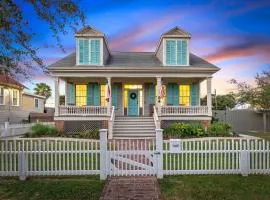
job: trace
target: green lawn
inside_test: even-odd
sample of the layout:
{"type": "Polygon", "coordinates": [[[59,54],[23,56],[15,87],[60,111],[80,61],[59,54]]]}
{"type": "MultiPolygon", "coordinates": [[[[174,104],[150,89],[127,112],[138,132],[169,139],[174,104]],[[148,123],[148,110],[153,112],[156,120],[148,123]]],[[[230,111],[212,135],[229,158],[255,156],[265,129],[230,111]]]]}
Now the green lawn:
{"type": "Polygon", "coordinates": [[[248,133],[244,133],[242,134],[253,136],[262,138],[266,140],[269,140],[270,142],[270,132],[262,133],[264,132],[246,132],[248,133]]]}
{"type": "Polygon", "coordinates": [[[38,199],[41,200],[57,200],[62,199],[69,200],[74,199],[78,200],[81,199],[85,199],[98,200],[102,191],[105,182],[99,180],[99,176],[74,176],[70,177],[59,177],[37,178],[31,178],[24,182],[20,181],[16,178],[0,178],[0,200],[9,199],[32,200],[38,199]]]}
{"type": "Polygon", "coordinates": [[[164,196],[165,200],[229,200],[270,200],[270,176],[252,176],[244,177],[236,175],[208,175],[196,176],[190,175],[188,176],[166,176],[161,180],[159,181],[162,192],[164,196]]]}

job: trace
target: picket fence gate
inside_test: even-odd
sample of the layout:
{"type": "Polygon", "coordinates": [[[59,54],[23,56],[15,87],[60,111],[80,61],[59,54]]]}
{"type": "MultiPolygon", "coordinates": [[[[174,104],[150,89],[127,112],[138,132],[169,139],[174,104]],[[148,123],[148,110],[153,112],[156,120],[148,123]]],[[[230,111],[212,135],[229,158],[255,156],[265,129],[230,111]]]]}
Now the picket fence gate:
{"type": "Polygon", "coordinates": [[[172,151],[170,140],[163,140],[161,128],[156,130],[156,139],[144,139],[110,140],[107,139],[107,130],[103,128],[100,132],[100,140],[81,139],[69,138],[7,138],[0,140],[0,176],[19,176],[21,180],[25,180],[27,176],[77,175],[100,175],[100,178],[104,180],[109,176],[123,176],[152,175],[161,178],[165,175],[188,174],[240,174],[244,175],[253,174],[270,174],[270,142],[262,139],[236,138],[199,138],[178,140],[179,146],[179,152],[172,151]]]}

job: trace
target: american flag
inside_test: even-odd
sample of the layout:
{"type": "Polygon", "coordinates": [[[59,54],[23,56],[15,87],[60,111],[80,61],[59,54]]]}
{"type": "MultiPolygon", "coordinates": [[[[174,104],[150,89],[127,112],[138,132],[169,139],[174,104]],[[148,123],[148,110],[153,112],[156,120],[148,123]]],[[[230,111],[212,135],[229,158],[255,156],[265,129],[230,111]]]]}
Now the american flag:
{"type": "Polygon", "coordinates": [[[106,94],[106,101],[109,102],[110,102],[111,92],[110,87],[111,86],[107,85],[106,94]]]}
{"type": "Polygon", "coordinates": [[[163,82],[160,88],[159,95],[161,98],[161,99],[164,98],[165,94],[165,86],[163,84],[163,82]]]}

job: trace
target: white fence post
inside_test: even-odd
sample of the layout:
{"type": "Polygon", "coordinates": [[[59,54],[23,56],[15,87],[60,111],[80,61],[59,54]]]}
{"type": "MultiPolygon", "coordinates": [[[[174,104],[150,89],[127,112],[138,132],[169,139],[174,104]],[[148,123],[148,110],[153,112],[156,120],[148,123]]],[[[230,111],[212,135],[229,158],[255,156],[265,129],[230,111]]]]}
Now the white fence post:
{"type": "Polygon", "coordinates": [[[18,170],[19,180],[24,181],[25,181],[27,177],[28,165],[28,157],[27,152],[21,151],[23,152],[19,152],[18,155],[18,170]]]}
{"type": "Polygon", "coordinates": [[[157,165],[157,177],[158,179],[162,179],[163,177],[163,129],[156,129],[156,153],[157,163],[156,161],[157,165]]]}
{"type": "Polygon", "coordinates": [[[107,176],[106,169],[106,161],[107,145],[107,129],[101,129],[99,130],[100,134],[100,180],[106,180],[107,176]]]}
{"type": "Polygon", "coordinates": [[[249,141],[248,139],[246,143],[245,141],[243,145],[243,142],[240,142],[241,148],[242,149],[240,155],[240,168],[242,176],[248,176],[250,168],[250,155],[249,157],[250,152],[249,150],[250,148],[247,149],[247,142],[248,144],[248,148],[249,146],[249,141]]]}

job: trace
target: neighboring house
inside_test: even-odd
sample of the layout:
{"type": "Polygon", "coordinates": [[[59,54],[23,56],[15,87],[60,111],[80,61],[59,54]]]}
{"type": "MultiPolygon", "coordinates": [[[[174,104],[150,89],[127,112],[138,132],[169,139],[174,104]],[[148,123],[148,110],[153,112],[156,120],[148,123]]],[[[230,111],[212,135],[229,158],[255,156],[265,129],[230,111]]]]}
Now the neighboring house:
{"type": "Polygon", "coordinates": [[[0,73],[0,122],[2,123],[6,121],[10,121],[12,123],[16,123],[28,120],[29,114],[31,112],[36,112],[43,113],[44,107],[44,103],[45,97],[37,96],[38,95],[33,95],[23,92],[23,89],[26,87],[7,74],[6,73],[2,73],[1,75],[0,73]]]}
{"type": "Polygon", "coordinates": [[[75,33],[76,43],[76,52],[73,53],[49,66],[49,71],[55,79],[55,118],[58,128],[65,132],[76,132],[87,129],[102,128],[109,128],[109,137],[121,138],[132,137],[155,137],[155,128],[163,128],[175,121],[202,121],[206,124],[210,122],[212,116],[211,99],[211,79],[213,74],[220,69],[216,66],[189,52],[189,47],[191,35],[178,27],[176,27],[161,35],[155,52],[112,52],[106,39],[104,34],[88,26],[75,33]],[[207,106],[200,106],[200,83],[207,79],[207,106]],[[59,79],[65,81],[65,106],[59,106],[59,79]]]}
{"type": "Polygon", "coordinates": [[[45,101],[46,97],[29,93],[27,92],[23,92],[23,101],[22,99],[23,106],[23,110],[26,110],[37,113],[44,113],[45,103],[45,101]]]}

